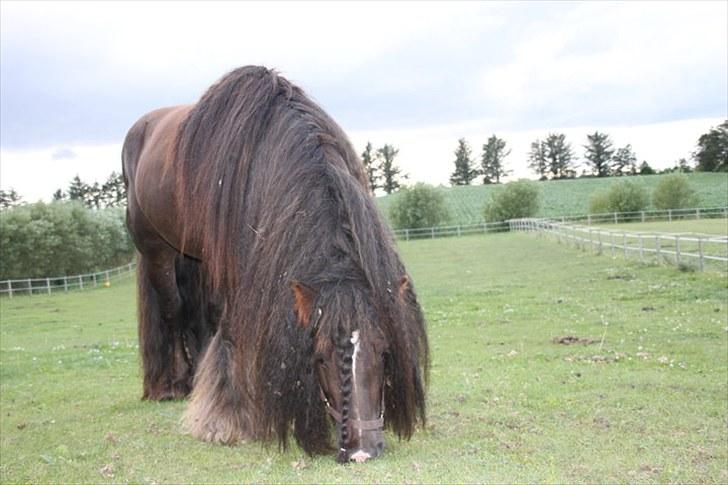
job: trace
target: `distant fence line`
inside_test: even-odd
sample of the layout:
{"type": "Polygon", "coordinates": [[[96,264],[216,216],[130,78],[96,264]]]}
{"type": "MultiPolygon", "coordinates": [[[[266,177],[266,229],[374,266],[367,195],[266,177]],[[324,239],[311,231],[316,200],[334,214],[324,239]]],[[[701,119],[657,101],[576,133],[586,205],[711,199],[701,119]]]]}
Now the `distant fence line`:
{"type": "MultiPolygon", "coordinates": [[[[392,231],[396,238],[405,240],[447,237],[515,231],[532,231],[554,235],[563,241],[571,241],[579,245],[588,245],[600,251],[609,248],[614,256],[618,250],[625,254],[638,253],[641,261],[648,254],[654,254],[658,258],[669,257],[678,265],[690,259],[697,261],[699,269],[703,270],[707,261],[716,261],[728,264],[728,238],[705,235],[664,234],[606,230],[589,227],[594,224],[629,222],[670,221],[683,219],[728,218],[728,207],[700,208],[575,215],[545,218],[516,219],[507,221],[410,229],[400,229],[392,231]],[[619,235],[624,243],[620,244],[614,238],[619,235]],[[576,224],[583,221],[587,227],[576,224]]],[[[99,272],[80,275],[37,278],[25,278],[0,281],[0,296],[5,295],[12,297],[18,295],[49,294],[54,292],[97,287],[129,276],[135,271],[136,262],[131,262],[125,265],[99,272]]]]}
{"type": "Polygon", "coordinates": [[[689,267],[693,265],[702,272],[709,263],[723,271],[728,271],[728,237],[693,233],[669,233],[614,230],[540,219],[520,219],[510,221],[511,230],[535,232],[552,237],[563,243],[571,243],[583,249],[590,249],[600,254],[611,252],[612,258],[619,254],[627,258],[635,255],[642,263],[650,260],[670,263],[680,267],[689,267]]]}
{"type": "Polygon", "coordinates": [[[135,261],[122,266],[98,272],[79,275],[38,278],[32,278],[16,279],[0,281],[0,295],[6,295],[12,297],[19,295],[48,294],[61,291],[66,292],[73,289],[83,289],[110,285],[112,281],[123,279],[133,274],[136,266],[135,261]]]}
{"type": "MultiPolygon", "coordinates": [[[[630,212],[617,212],[573,215],[553,217],[538,218],[536,219],[555,222],[583,222],[588,225],[597,224],[637,222],[669,221],[691,219],[722,218],[728,218],[728,207],[715,207],[711,208],[701,208],[653,210],[630,212]]],[[[511,220],[501,222],[485,222],[477,224],[468,224],[420,228],[398,229],[393,231],[395,238],[404,240],[458,236],[472,234],[506,232],[514,230],[511,220]]]]}

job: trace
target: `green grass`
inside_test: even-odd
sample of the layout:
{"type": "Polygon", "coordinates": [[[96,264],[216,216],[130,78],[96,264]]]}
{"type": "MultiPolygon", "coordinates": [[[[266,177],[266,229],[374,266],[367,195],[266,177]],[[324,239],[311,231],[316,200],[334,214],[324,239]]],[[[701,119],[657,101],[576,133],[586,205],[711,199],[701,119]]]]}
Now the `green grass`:
{"type": "Polygon", "coordinates": [[[428,398],[428,428],[401,444],[389,434],[383,457],[365,464],[337,465],[331,456],[308,458],[294,446],[283,454],[253,442],[232,448],[201,443],[181,433],[178,420],[186,404],[141,402],[133,281],[86,292],[0,300],[0,483],[117,482],[149,483],[290,482],[380,483],[485,482],[658,482],[725,483],[728,479],[728,290],[724,274],[685,273],[661,266],[645,266],[567,249],[549,240],[521,233],[403,242],[399,245],[414,279],[428,320],[433,362],[428,398]],[[567,335],[595,341],[588,345],[560,345],[551,341],[567,335]]]}
{"type": "MultiPolygon", "coordinates": [[[[588,214],[590,196],[596,191],[604,189],[617,180],[616,178],[582,178],[567,180],[555,180],[538,182],[541,189],[541,206],[538,217],[553,217],[574,214],[588,214]]],[[[477,186],[451,187],[438,187],[443,195],[451,215],[450,225],[483,223],[483,207],[493,191],[500,187],[491,185],[479,185],[477,186]]],[[[699,196],[699,207],[722,207],[728,205],[728,173],[694,173],[686,175],[699,196]]],[[[629,177],[641,183],[651,192],[663,175],[629,177]]],[[[398,195],[394,194],[376,199],[383,212],[387,215],[390,204],[398,195]]]]}
{"type": "Polygon", "coordinates": [[[623,230],[635,232],[655,232],[697,234],[705,234],[721,236],[728,236],[728,220],[724,219],[702,219],[700,220],[675,220],[670,222],[664,221],[623,223],[615,224],[603,224],[601,223],[596,226],[611,230],[623,230]]]}

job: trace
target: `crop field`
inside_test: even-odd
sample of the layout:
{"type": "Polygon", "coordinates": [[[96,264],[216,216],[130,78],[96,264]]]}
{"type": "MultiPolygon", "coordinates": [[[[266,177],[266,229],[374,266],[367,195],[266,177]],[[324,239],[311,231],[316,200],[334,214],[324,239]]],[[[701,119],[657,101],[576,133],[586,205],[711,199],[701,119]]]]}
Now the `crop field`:
{"type": "Polygon", "coordinates": [[[307,457],[294,444],[285,452],[253,442],[234,447],[205,444],[182,433],[179,421],[185,402],[140,402],[141,387],[136,336],[134,282],[130,279],[110,287],[66,294],[0,299],[0,483],[112,482],[117,483],[305,482],[326,483],[540,482],[727,483],[728,475],[728,287],[724,273],[683,272],[659,265],[645,265],[573,250],[532,234],[509,233],[399,243],[427,316],[432,359],[428,398],[428,426],[403,443],[387,433],[387,448],[381,458],[361,464],[337,465],[332,456],[307,457]]]}
{"type": "MultiPolygon", "coordinates": [[[[589,199],[594,192],[607,188],[618,178],[581,178],[579,179],[542,181],[538,183],[541,189],[541,205],[538,217],[553,217],[567,215],[588,213],[589,199]]],[[[483,207],[493,191],[501,187],[490,185],[479,185],[475,186],[451,187],[439,187],[449,209],[451,217],[449,224],[475,224],[483,222],[483,207]]],[[[728,204],[728,173],[691,173],[686,175],[699,197],[698,207],[722,207],[728,204]]],[[[628,177],[643,184],[651,192],[660,180],[661,175],[628,177]]],[[[376,200],[385,214],[397,194],[380,197],[376,200]]]]}

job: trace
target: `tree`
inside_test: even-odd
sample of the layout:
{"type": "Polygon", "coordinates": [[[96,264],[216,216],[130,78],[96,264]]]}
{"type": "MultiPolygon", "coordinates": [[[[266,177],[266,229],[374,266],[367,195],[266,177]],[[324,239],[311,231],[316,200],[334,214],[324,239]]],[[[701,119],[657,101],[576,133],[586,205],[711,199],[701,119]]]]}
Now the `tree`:
{"type": "Polygon", "coordinates": [[[76,175],[69,184],[67,193],[70,200],[76,200],[84,203],[86,199],[86,195],[89,190],[89,186],[84,182],[80,179],[79,175],[76,175]]]}
{"type": "Polygon", "coordinates": [[[540,190],[538,184],[530,180],[523,179],[516,181],[507,183],[502,189],[494,192],[489,200],[484,207],[484,216],[487,222],[496,222],[519,218],[535,216],[538,211],[539,207],[540,190]]]}
{"type": "Polygon", "coordinates": [[[105,207],[115,207],[124,205],[126,200],[126,190],[122,174],[114,171],[112,172],[102,186],[101,185],[100,194],[101,204],[105,207]]]}
{"type": "Polygon", "coordinates": [[[631,144],[629,144],[624,147],[618,148],[612,158],[612,162],[611,173],[618,176],[623,175],[633,175],[637,173],[636,160],[638,159],[632,150],[631,144]]]}
{"type": "Polygon", "coordinates": [[[483,146],[483,151],[481,161],[481,172],[484,184],[496,183],[500,183],[500,179],[511,172],[505,169],[503,161],[511,152],[511,150],[506,150],[506,144],[505,140],[499,138],[495,135],[492,135],[483,146]]]}
{"type": "Polygon", "coordinates": [[[54,192],[52,197],[54,202],[55,201],[61,201],[68,200],[68,195],[59,188],[54,192]]]}
{"type": "Polygon", "coordinates": [[[660,210],[689,208],[697,206],[698,200],[695,190],[691,187],[687,177],[681,173],[673,174],[662,176],[654,190],[652,198],[653,204],[655,208],[660,210]]]}
{"type": "Polygon", "coordinates": [[[590,199],[590,213],[597,214],[612,212],[638,212],[646,209],[649,202],[649,196],[647,191],[644,186],[633,179],[622,179],[612,183],[608,189],[596,192],[590,199]]]}
{"type": "Polygon", "coordinates": [[[432,186],[418,182],[414,187],[402,189],[392,203],[389,212],[392,223],[395,229],[433,227],[445,223],[450,217],[442,194],[432,186]]]}
{"type": "Polygon", "coordinates": [[[551,133],[548,136],[542,148],[544,152],[544,156],[546,160],[547,166],[552,178],[573,178],[575,173],[572,161],[573,161],[574,155],[570,144],[566,142],[564,134],[559,134],[551,133]]]}
{"type": "Polygon", "coordinates": [[[0,190],[0,209],[5,209],[16,206],[22,203],[22,198],[12,187],[8,190],[0,190]]]}
{"type": "Polygon", "coordinates": [[[371,192],[374,193],[378,187],[380,189],[380,177],[381,179],[380,169],[376,163],[376,157],[373,152],[373,148],[371,143],[367,142],[365,149],[362,153],[361,157],[365,170],[371,192]]]}
{"type": "Polygon", "coordinates": [[[585,151],[584,157],[592,169],[594,174],[599,177],[605,177],[610,175],[612,158],[614,151],[612,147],[612,142],[607,134],[596,131],[591,135],[587,135],[588,144],[584,145],[585,151]]]}
{"type": "Polygon", "coordinates": [[[86,190],[83,197],[83,202],[86,207],[91,208],[97,209],[101,208],[102,200],[102,195],[101,188],[98,183],[99,182],[95,182],[91,185],[87,185],[86,190]]]}
{"type": "Polygon", "coordinates": [[[639,167],[639,174],[642,175],[652,175],[656,174],[656,172],[648,163],[648,162],[643,160],[639,167]]]}
{"type": "Polygon", "coordinates": [[[455,169],[450,178],[450,183],[453,185],[469,185],[478,176],[479,172],[474,166],[474,163],[471,157],[471,150],[467,142],[464,138],[458,139],[458,147],[455,152],[455,169]]]}
{"type": "Polygon", "coordinates": [[[530,168],[539,175],[541,180],[544,180],[548,178],[548,167],[545,154],[545,143],[539,140],[535,140],[531,145],[528,162],[530,168]]]}
{"type": "Polygon", "coordinates": [[[128,262],[133,255],[134,249],[125,226],[125,213],[119,208],[89,210],[76,201],[65,202],[24,204],[7,210],[0,225],[0,279],[19,278],[30,278],[60,275],[69,275],[101,270],[128,262]]]}
{"type": "Polygon", "coordinates": [[[401,174],[401,169],[395,165],[394,160],[400,150],[394,148],[392,145],[385,144],[385,145],[377,150],[377,156],[380,161],[380,166],[382,183],[380,187],[389,195],[401,187],[400,178],[406,179],[407,177],[401,174]]]}
{"type": "Polygon", "coordinates": [[[698,141],[698,149],[693,153],[693,157],[696,161],[697,165],[696,171],[711,171],[724,172],[728,171],[728,119],[716,128],[711,128],[709,132],[701,135],[698,141]]]}

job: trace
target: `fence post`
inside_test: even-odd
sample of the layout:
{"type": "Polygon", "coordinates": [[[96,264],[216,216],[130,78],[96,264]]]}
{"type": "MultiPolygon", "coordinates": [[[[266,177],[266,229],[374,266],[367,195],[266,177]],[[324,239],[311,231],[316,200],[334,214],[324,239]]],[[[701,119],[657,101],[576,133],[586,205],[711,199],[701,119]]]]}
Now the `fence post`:
{"type": "Polygon", "coordinates": [[[643,262],[644,262],[644,252],[643,237],[641,233],[639,236],[639,241],[640,261],[643,262]]]}
{"type": "Polygon", "coordinates": [[[97,287],[97,276],[95,272],[92,276],[93,282],[93,286],[96,287],[97,287]]]}
{"type": "Polygon", "coordinates": [[[9,297],[12,298],[13,296],[12,280],[8,280],[8,285],[9,297]]]}
{"type": "Polygon", "coordinates": [[[661,245],[659,235],[655,235],[656,245],[656,255],[658,260],[658,262],[661,257],[661,245]]]}
{"type": "Polygon", "coordinates": [[[699,267],[700,271],[704,271],[704,258],[703,245],[702,238],[698,236],[699,263],[699,267]]]}
{"type": "Polygon", "coordinates": [[[617,212],[614,212],[614,223],[617,224],[618,222],[618,217],[617,212]]]}
{"type": "Polygon", "coordinates": [[[611,239],[611,253],[613,259],[615,256],[615,246],[614,233],[610,233],[611,239]]]}
{"type": "Polygon", "coordinates": [[[668,221],[671,222],[672,222],[672,209],[668,209],[668,221]]]}
{"type": "Polygon", "coordinates": [[[409,241],[409,229],[405,229],[405,237],[406,241],[409,241]]]}
{"type": "Polygon", "coordinates": [[[588,214],[587,218],[587,222],[590,227],[591,224],[591,214],[588,214]]]}
{"type": "Polygon", "coordinates": [[[105,282],[110,284],[110,278],[108,269],[105,273],[105,282]]]}
{"type": "Polygon", "coordinates": [[[459,238],[461,235],[461,227],[459,224],[457,227],[457,234],[459,238]]]}
{"type": "Polygon", "coordinates": [[[46,281],[47,294],[51,294],[50,280],[47,276],[46,281]]]}
{"type": "Polygon", "coordinates": [[[641,222],[644,223],[645,221],[645,211],[641,211],[641,222]]]}
{"type": "Polygon", "coordinates": [[[435,236],[434,233],[434,227],[431,227],[431,237],[433,240],[435,236]]]}
{"type": "Polygon", "coordinates": [[[79,275],[79,287],[82,291],[83,287],[83,279],[82,275],[79,275]]]}
{"type": "Polygon", "coordinates": [[[696,219],[700,220],[700,209],[698,208],[696,208],[696,219]]]}
{"type": "Polygon", "coordinates": [[[28,289],[30,297],[31,295],[32,297],[33,293],[32,283],[30,279],[27,279],[28,289]]]}
{"type": "Polygon", "coordinates": [[[64,291],[67,292],[68,290],[68,277],[66,276],[64,276],[64,291]]]}
{"type": "Polygon", "coordinates": [[[680,262],[680,245],[679,240],[680,242],[679,236],[675,236],[676,252],[676,262],[679,266],[680,262]]]}
{"type": "Polygon", "coordinates": [[[592,230],[593,229],[589,228],[589,237],[590,247],[593,252],[594,249],[594,244],[592,234],[592,230]]]}

